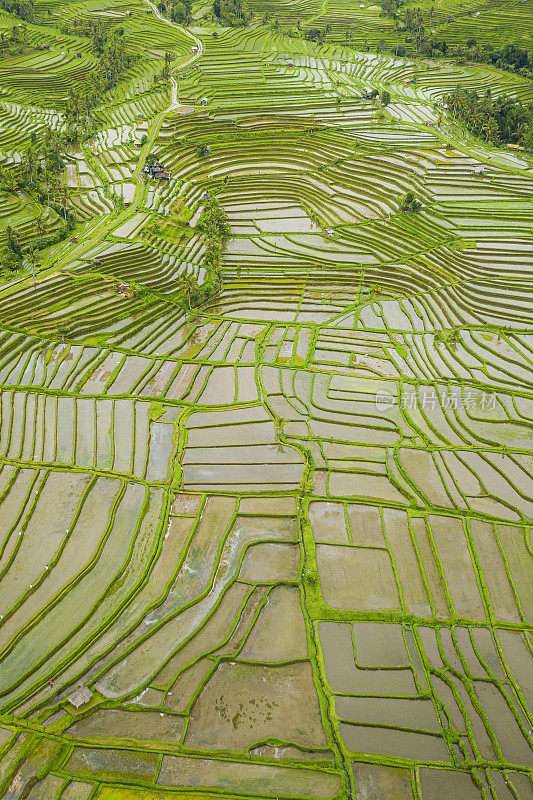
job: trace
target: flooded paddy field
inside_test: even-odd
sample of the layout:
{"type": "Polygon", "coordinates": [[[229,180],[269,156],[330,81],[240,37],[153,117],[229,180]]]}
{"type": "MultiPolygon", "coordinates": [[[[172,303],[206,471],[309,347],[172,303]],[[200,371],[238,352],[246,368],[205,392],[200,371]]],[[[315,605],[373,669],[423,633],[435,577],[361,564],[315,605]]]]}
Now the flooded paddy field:
{"type": "MultiPolygon", "coordinates": [[[[27,24],[23,52],[6,52],[0,71],[0,167],[27,163],[27,150],[49,128],[64,136],[72,127],[68,90],[94,78],[98,58],[84,27],[122,31],[134,60],[94,112],[95,128],[64,147],[66,163],[51,194],[66,195],[75,228],[0,282],[0,797],[22,800],[533,800],[533,325],[531,281],[532,154],[487,144],[446,113],[446,94],[457,85],[533,102],[533,84],[521,74],[467,61],[399,56],[393,20],[369,3],[270,3],[251,0],[250,26],[220,26],[206,5],[193,1],[191,25],[172,24],[145,0],[34,3],[40,18],[27,24]],[[229,232],[214,272],[203,220],[212,197],[228,218],[229,232]],[[142,171],[150,155],[170,174],[155,181],[142,171]],[[326,42],[305,38],[312,25],[329,27],[326,42]],[[413,191],[422,207],[411,213],[401,203],[413,191]]],[[[479,19],[480,41],[495,42],[505,26],[529,43],[529,5],[448,1],[430,11],[436,32],[458,39],[479,19]]],[[[62,204],[8,188],[0,188],[0,233],[12,225],[25,248],[38,221],[42,239],[61,229],[62,204]]],[[[2,11],[0,30],[10,31],[10,14],[2,11]]]]}

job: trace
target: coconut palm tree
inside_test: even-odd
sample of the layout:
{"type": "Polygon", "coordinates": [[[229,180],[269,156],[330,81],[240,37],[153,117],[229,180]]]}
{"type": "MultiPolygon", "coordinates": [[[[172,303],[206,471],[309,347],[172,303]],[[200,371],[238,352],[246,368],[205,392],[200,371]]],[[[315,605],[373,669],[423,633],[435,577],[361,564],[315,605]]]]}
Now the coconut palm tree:
{"type": "Polygon", "coordinates": [[[17,189],[18,182],[14,174],[10,170],[6,170],[2,175],[2,181],[3,185],[8,192],[13,192],[17,189]]]}
{"type": "Polygon", "coordinates": [[[34,185],[39,165],[39,160],[34,150],[30,146],[24,153],[21,163],[22,169],[27,181],[30,186],[34,185]]]}
{"type": "Polygon", "coordinates": [[[499,129],[496,120],[492,117],[488,118],[483,127],[483,130],[485,133],[486,140],[496,144],[499,142],[499,129]]]}
{"type": "Polygon", "coordinates": [[[39,237],[40,244],[42,245],[42,241],[43,235],[45,231],[44,216],[45,215],[41,214],[37,217],[35,222],[37,230],[39,237]]]}
{"type": "Polygon", "coordinates": [[[66,223],[67,206],[69,194],[67,186],[60,186],[59,196],[60,198],[60,205],[62,209],[65,223],[66,223]]]}
{"type": "Polygon", "coordinates": [[[61,187],[61,183],[58,175],[53,175],[50,179],[50,189],[52,193],[54,203],[58,202],[57,201],[57,195],[60,191],[61,187]]]}
{"type": "Polygon", "coordinates": [[[191,275],[187,274],[182,278],[181,284],[186,293],[187,303],[189,311],[191,310],[191,293],[192,289],[196,287],[196,281],[191,275]]]}

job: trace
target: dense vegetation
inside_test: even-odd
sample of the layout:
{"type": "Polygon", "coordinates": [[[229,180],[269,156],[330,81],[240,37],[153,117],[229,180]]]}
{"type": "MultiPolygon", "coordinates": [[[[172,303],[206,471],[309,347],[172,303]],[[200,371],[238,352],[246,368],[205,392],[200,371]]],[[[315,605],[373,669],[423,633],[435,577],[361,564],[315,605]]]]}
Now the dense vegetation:
{"type": "Polygon", "coordinates": [[[32,0],[0,0],[0,9],[12,14],[26,21],[31,22],[35,21],[35,7],[32,0]]]}
{"type": "Polygon", "coordinates": [[[62,183],[60,177],[65,165],[63,149],[67,139],[48,126],[40,135],[32,134],[29,144],[23,153],[20,165],[0,167],[0,191],[8,193],[23,189],[33,200],[56,213],[62,220],[58,228],[51,234],[46,234],[45,216],[41,215],[35,219],[34,235],[25,241],[23,246],[15,228],[7,225],[5,240],[0,249],[0,265],[5,272],[10,273],[20,268],[22,264],[23,254],[43,249],[65,238],[75,225],[75,217],[67,208],[68,190],[62,183]]]}
{"type": "Polygon", "coordinates": [[[204,265],[207,271],[208,275],[212,278],[219,273],[221,259],[229,237],[231,232],[226,213],[215,197],[211,197],[207,201],[196,226],[197,230],[203,234],[207,248],[204,260],[204,265]]]}
{"type": "Polygon", "coordinates": [[[215,16],[220,24],[224,26],[237,27],[243,27],[247,25],[251,18],[251,12],[249,11],[245,0],[214,0],[212,7],[215,16]]]}
{"type": "Polygon", "coordinates": [[[92,41],[92,52],[97,61],[96,68],[89,81],[71,88],[66,105],[66,114],[68,121],[67,137],[69,141],[76,141],[89,135],[97,129],[97,123],[92,110],[101,103],[105,92],[115,87],[125,71],[137,60],[138,56],[132,54],[127,51],[124,30],[121,26],[108,30],[100,24],[96,23],[91,26],[90,34],[92,41]]]}
{"type": "MultiPolygon", "coordinates": [[[[529,78],[533,78],[533,50],[508,41],[500,48],[494,48],[492,44],[471,36],[462,44],[447,41],[443,33],[434,33],[435,19],[435,9],[433,4],[428,10],[417,7],[405,6],[403,0],[381,0],[381,15],[390,17],[394,21],[397,34],[396,55],[405,56],[408,48],[399,43],[401,34],[409,46],[409,50],[427,57],[435,58],[444,57],[484,63],[508,70],[529,78]]],[[[453,22],[454,18],[450,16],[447,22],[453,22]]],[[[471,10],[466,15],[472,15],[471,10]]]]}
{"type": "Polygon", "coordinates": [[[158,3],[158,9],[176,23],[181,25],[190,23],[192,19],[191,13],[192,5],[192,0],[165,0],[158,3]]]}
{"type": "Polygon", "coordinates": [[[503,143],[511,143],[520,145],[529,149],[533,148],[533,103],[526,105],[517,100],[507,97],[500,97],[493,99],[489,90],[482,96],[476,91],[458,87],[446,97],[452,115],[462,120],[469,130],[494,144],[503,143]]]}

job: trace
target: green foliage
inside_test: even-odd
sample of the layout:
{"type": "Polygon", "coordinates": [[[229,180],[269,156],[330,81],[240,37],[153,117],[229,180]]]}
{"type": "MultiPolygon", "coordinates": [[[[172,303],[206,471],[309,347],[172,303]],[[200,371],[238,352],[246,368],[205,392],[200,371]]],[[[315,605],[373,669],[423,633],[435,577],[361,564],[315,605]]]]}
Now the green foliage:
{"type": "Polygon", "coordinates": [[[171,4],[170,16],[173,21],[179,24],[189,23],[192,19],[191,10],[192,5],[191,0],[182,0],[171,4]]]}
{"type": "Polygon", "coordinates": [[[305,38],[310,41],[314,41],[321,45],[325,43],[329,32],[331,30],[330,26],[326,26],[324,29],[318,28],[311,28],[307,30],[305,34],[305,38]]]}
{"type": "Polygon", "coordinates": [[[35,7],[32,0],[0,0],[0,9],[12,14],[26,21],[31,22],[35,21],[35,7]]]}
{"type": "MultiPolygon", "coordinates": [[[[410,44],[413,51],[427,57],[436,58],[442,57],[481,62],[514,72],[528,78],[533,78],[533,50],[527,48],[520,43],[507,42],[500,48],[495,48],[489,43],[481,43],[474,37],[469,37],[464,44],[449,42],[441,35],[435,34],[436,12],[434,3],[425,8],[415,7],[405,4],[405,0],[381,0],[381,9],[380,16],[386,16],[394,20],[397,30],[406,33],[405,41],[410,44]]],[[[405,56],[407,51],[404,45],[396,45],[396,55],[405,56]]],[[[453,21],[453,17],[449,17],[448,22],[453,21]]],[[[473,14],[470,9],[467,14],[473,14]]]]}
{"type": "Polygon", "coordinates": [[[19,256],[8,247],[4,246],[0,251],[0,266],[4,274],[12,274],[18,271],[22,266],[22,258],[19,256]]]}
{"type": "Polygon", "coordinates": [[[166,413],[166,409],[162,403],[154,401],[150,406],[148,412],[148,416],[151,421],[156,421],[162,416],[166,413]]]}
{"type": "Polygon", "coordinates": [[[208,249],[212,247],[222,248],[225,244],[230,235],[231,231],[225,211],[218,203],[217,199],[212,196],[207,202],[197,223],[196,228],[199,232],[203,233],[208,245],[208,249]]]}
{"type": "Polygon", "coordinates": [[[380,4],[382,9],[380,16],[388,16],[394,19],[397,19],[400,9],[403,4],[403,0],[381,0],[380,4]]]}
{"type": "Polygon", "coordinates": [[[461,340],[460,330],[455,328],[445,329],[435,332],[434,339],[435,344],[441,343],[453,350],[457,347],[461,340]]]}
{"type": "Polygon", "coordinates": [[[212,6],[214,14],[221,25],[233,27],[243,27],[247,26],[251,18],[251,14],[245,0],[214,0],[212,6]]]}
{"type": "Polygon", "coordinates": [[[381,93],[381,105],[385,107],[390,103],[391,97],[389,92],[385,90],[384,89],[381,93]]]}
{"type": "Polygon", "coordinates": [[[472,36],[467,40],[465,45],[460,45],[448,48],[448,56],[489,64],[508,71],[514,72],[528,78],[533,78],[533,50],[528,50],[516,43],[508,42],[501,48],[495,50],[491,44],[481,44],[472,36]]]}
{"type": "Polygon", "coordinates": [[[206,243],[206,251],[203,264],[207,273],[207,280],[200,286],[193,276],[187,275],[182,279],[180,287],[184,293],[187,308],[191,309],[201,305],[220,291],[222,284],[222,277],[220,269],[220,262],[231,232],[226,213],[215,198],[210,198],[207,202],[195,228],[203,235],[206,243]]]}
{"type": "Polygon", "coordinates": [[[192,11],[192,0],[162,0],[157,5],[159,11],[169,17],[174,22],[181,25],[190,23],[192,20],[191,9],[192,11]]]}
{"type": "Polygon", "coordinates": [[[498,97],[494,101],[488,91],[482,97],[474,90],[457,87],[446,98],[447,103],[454,118],[459,118],[471,132],[494,144],[501,142],[518,144],[529,148],[533,148],[533,103],[526,105],[511,97],[498,97]]]}
{"type": "Polygon", "coordinates": [[[16,230],[8,225],[5,232],[5,240],[0,250],[0,266],[5,276],[9,276],[19,270],[22,266],[22,250],[16,230]]]}
{"type": "Polygon", "coordinates": [[[409,190],[402,198],[400,204],[400,211],[405,212],[409,212],[416,213],[421,209],[422,205],[421,201],[417,199],[413,192],[409,190]]]}
{"type": "Polygon", "coordinates": [[[6,231],[6,242],[8,249],[12,251],[16,256],[21,257],[22,255],[22,250],[19,241],[17,232],[11,226],[7,226],[6,231]]]}
{"type": "Polygon", "coordinates": [[[91,76],[90,81],[71,87],[66,103],[65,113],[67,120],[67,138],[71,143],[93,134],[98,127],[96,119],[92,112],[102,101],[104,93],[116,86],[123,73],[132,66],[140,56],[127,52],[123,28],[106,29],[101,22],[91,22],[88,31],[83,29],[82,34],[88,35],[92,40],[92,49],[97,61],[96,69],[91,76]]]}

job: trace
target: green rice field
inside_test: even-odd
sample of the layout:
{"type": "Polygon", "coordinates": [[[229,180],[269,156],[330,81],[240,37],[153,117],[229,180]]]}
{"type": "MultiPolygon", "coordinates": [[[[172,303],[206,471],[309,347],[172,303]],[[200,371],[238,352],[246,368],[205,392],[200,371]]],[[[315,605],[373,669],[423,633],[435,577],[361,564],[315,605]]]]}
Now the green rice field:
{"type": "MultiPolygon", "coordinates": [[[[525,74],[467,58],[414,53],[405,31],[372,0],[250,0],[248,25],[220,25],[209,4],[194,0],[187,25],[171,21],[168,8],[140,0],[40,0],[15,8],[6,0],[0,11],[0,245],[4,266],[0,279],[0,797],[14,800],[533,800],[533,153],[525,146],[490,142],[450,111],[447,95],[457,87],[533,105],[533,81],[525,74]],[[308,33],[328,27],[325,40],[308,33]]],[[[521,45],[533,63],[533,1],[525,0],[408,0],[431,19],[433,34],[455,46],[475,35],[479,46],[521,45]]]]}

